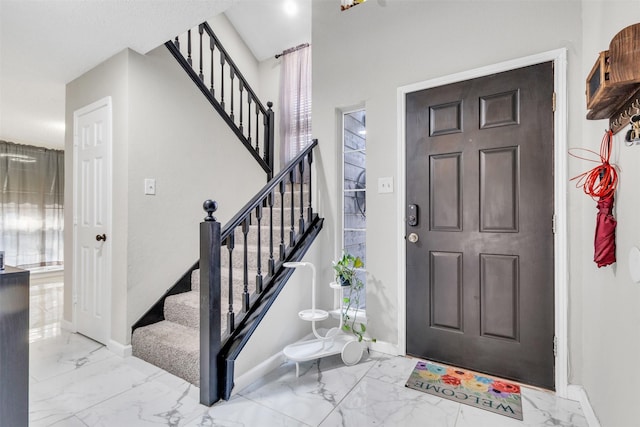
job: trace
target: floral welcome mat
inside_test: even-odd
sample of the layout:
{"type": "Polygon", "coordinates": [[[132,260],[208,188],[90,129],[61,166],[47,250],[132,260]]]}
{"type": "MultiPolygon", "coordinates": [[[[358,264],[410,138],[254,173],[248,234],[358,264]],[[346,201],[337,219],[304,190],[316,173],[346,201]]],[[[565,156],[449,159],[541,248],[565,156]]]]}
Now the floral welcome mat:
{"type": "Polygon", "coordinates": [[[406,384],[407,387],[440,397],[486,410],[520,420],[523,420],[521,395],[519,386],[484,374],[478,374],[458,368],[444,366],[431,362],[422,362],[418,362],[406,384]]]}

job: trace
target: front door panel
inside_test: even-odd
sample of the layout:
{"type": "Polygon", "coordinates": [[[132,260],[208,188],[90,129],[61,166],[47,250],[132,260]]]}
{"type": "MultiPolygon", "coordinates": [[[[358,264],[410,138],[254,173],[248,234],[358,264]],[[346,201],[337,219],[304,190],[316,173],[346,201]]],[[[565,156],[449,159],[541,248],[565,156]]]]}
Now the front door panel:
{"type": "Polygon", "coordinates": [[[407,225],[406,234],[415,233],[420,237],[416,242],[407,241],[407,353],[413,355],[549,388],[554,388],[553,349],[554,324],[553,241],[552,223],[553,211],[553,63],[545,63],[476,79],[410,93],[406,96],[407,174],[407,203],[417,205],[424,216],[416,226],[407,225]]]}

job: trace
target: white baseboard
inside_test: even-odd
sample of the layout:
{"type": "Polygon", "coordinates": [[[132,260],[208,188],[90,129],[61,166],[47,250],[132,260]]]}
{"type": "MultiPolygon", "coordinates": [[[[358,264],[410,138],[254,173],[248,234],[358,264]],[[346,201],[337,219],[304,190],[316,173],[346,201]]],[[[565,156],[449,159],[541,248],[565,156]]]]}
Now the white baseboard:
{"type": "Polygon", "coordinates": [[[568,398],[571,400],[577,400],[581,405],[583,412],[588,423],[589,427],[601,427],[600,423],[591,405],[586,391],[583,386],[579,385],[569,385],[567,389],[568,398]]]}
{"type": "Polygon", "coordinates": [[[398,349],[398,345],[382,341],[372,342],[368,343],[371,350],[382,353],[391,355],[396,356],[400,355],[398,349]]]}
{"type": "Polygon", "coordinates": [[[62,319],[61,324],[61,329],[74,333],[77,332],[76,328],[74,323],[65,319],[62,319]]]}
{"type": "Polygon", "coordinates": [[[128,357],[132,355],[132,349],[131,345],[124,345],[117,342],[113,340],[109,340],[108,344],[107,345],[107,349],[119,356],[122,357],[128,357]]]}
{"type": "Polygon", "coordinates": [[[286,359],[282,352],[278,352],[250,370],[234,380],[234,387],[232,392],[232,396],[240,392],[245,388],[257,380],[263,377],[284,363],[286,359]]]}

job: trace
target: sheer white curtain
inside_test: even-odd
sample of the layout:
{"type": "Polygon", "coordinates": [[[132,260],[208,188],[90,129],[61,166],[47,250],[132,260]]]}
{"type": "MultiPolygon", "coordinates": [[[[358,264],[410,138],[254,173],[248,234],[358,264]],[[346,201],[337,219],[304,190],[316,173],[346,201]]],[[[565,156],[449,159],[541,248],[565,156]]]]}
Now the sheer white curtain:
{"type": "Polygon", "coordinates": [[[311,140],[311,47],[309,46],[287,54],[282,57],[280,93],[280,164],[281,168],[285,165],[307,146],[311,140]]]}
{"type": "Polygon", "coordinates": [[[64,151],[54,150],[0,141],[0,250],[5,251],[5,262],[9,265],[29,268],[63,264],[63,242],[64,224],[63,220],[64,200],[64,151]]]}

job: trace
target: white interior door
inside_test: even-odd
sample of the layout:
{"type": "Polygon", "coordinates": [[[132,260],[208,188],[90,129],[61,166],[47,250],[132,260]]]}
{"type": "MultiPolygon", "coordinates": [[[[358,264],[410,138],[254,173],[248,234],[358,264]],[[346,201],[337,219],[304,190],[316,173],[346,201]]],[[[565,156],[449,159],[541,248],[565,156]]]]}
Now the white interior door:
{"type": "Polygon", "coordinates": [[[111,247],[111,175],[112,115],[111,98],[109,97],[76,111],[74,116],[74,300],[75,325],[78,332],[106,345],[110,334],[111,247]]]}

